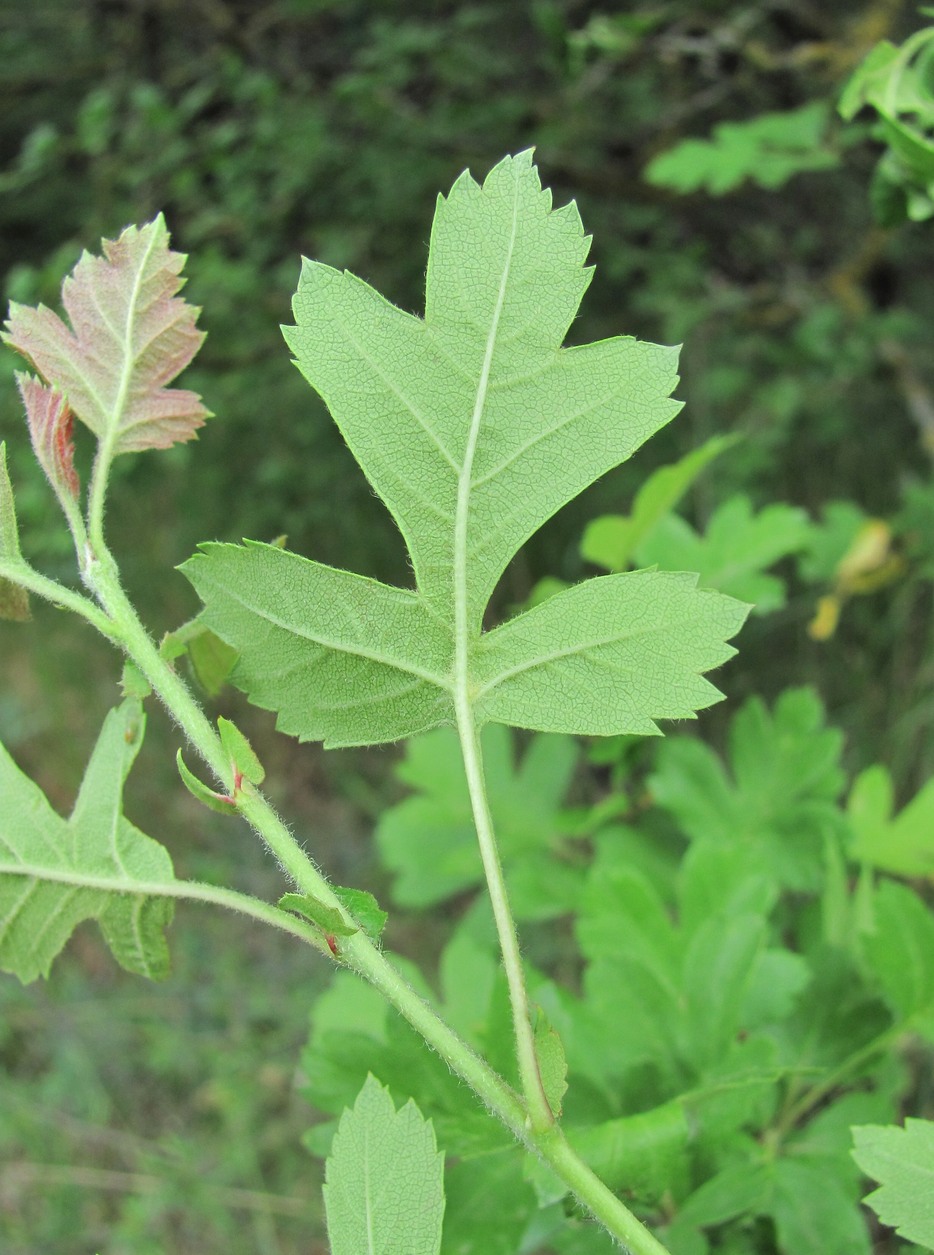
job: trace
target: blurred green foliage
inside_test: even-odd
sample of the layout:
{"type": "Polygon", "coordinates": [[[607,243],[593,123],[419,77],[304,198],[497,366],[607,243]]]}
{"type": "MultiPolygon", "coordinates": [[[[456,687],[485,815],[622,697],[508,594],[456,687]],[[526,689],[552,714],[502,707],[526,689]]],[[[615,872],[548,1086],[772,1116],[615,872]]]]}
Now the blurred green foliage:
{"type": "MultiPolygon", "coordinates": [[[[580,536],[596,516],[635,516],[633,497],[647,476],[721,435],[740,436],[683,490],[668,546],[697,552],[711,536],[752,542],[768,510],[782,523],[747,571],[771,607],[752,622],[723,681],[732,699],[812,681],[844,734],[848,767],[884,763],[886,787],[869,818],[886,825],[934,774],[934,668],[932,662],[934,379],[930,355],[931,291],[931,43],[918,32],[926,17],[904,0],[741,3],[643,0],[625,7],[582,0],[382,0],[40,0],[0,2],[0,268],[5,298],[52,303],[81,250],[163,210],[187,266],[209,340],[187,379],[216,415],[197,445],[121,466],[111,508],[128,587],[159,635],[188,619],[195,607],[183,581],[164,574],[202,540],[289,537],[290,548],[388,580],[407,581],[404,555],[326,414],[290,364],[276,324],[287,321],[301,253],[357,272],[407,310],[421,308],[427,204],[468,164],[480,176],[504,153],[535,145],[545,181],[578,203],[597,240],[595,279],[575,341],[624,332],[683,346],[683,419],[551,522],[509,569],[499,594],[501,610],[525,601],[542,576],[574,580],[586,571],[580,536]],[[735,532],[723,524],[740,493],[746,504],[735,532]],[[861,535],[876,543],[875,555],[853,554],[861,535]]],[[[303,980],[271,941],[244,983],[242,935],[202,926],[174,937],[183,974],[199,996],[124,1008],[87,951],[57,975],[46,1001],[0,986],[1,1067],[0,1152],[5,1164],[95,1163],[157,1185],[23,1174],[0,1197],[11,1252],[307,1251],[308,1218],[233,1207],[227,1188],[318,1200],[312,1161],[297,1158],[281,1073],[272,1108],[255,1080],[257,1058],[291,1060],[302,1031],[295,995],[303,980]],[[183,1120],[178,1109],[210,1076],[216,1097],[183,1120]],[[240,1159],[266,1130],[282,1138],[258,1164],[240,1159]]],[[[11,679],[0,700],[0,736],[27,764],[52,759],[47,791],[65,813],[98,717],[113,695],[113,664],[69,626],[42,612],[34,630],[0,623],[0,654],[11,679]]],[[[384,872],[359,873],[362,825],[393,792],[388,755],[367,775],[351,752],[322,765],[314,750],[275,749],[266,723],[247,726],[292,818],[314,821],[317,854],[340,883],[384,882],[384,872]]],[[[52,574],[64,574],[70,544],[25,441],[10,353],[0,356],[0,438],[7,439],[24,549],[52,574]]],[[[734,747],[728,772],[714,752],[685,739],[657,751],[656,789],[696,763],[693,788],[668,806],[684,827],[713,794],[731,814],[748,783],[734,747]]],[[[139,806],[177,834],[172,850],[227,863],[229,838],[189,810],[168,808],[155,753],[139,806]]],[[[548,811],[557,903],[574,900],[585,873],[575,854],[594,833],[556,830],[563,776],[556,773],[548,811]]],[[[790,826],[800,765],[780,754],[760,837],[766,850],[790,826]]],[[[640,871],[671,887],[670,833],[655,819],[660,846],[621,834],[640,871]]],[[[763,747],[806,714],[785,700],[771,717],[760,703],[743,710],[763,747]]],[[[603,773],[625,776],[644,750],[624,742],[577,789],[588,815],[603,773]]],[[[400,917],[391,944],[418,952],[439,925],[400,917]]],[[[818,810],[834,813],[838,746],[827,741],[818,810]]],[[[381,831],[385,859],[402,878],[406,855],[387,818],[381,831]]],[[[452,1224],[479,1184],[463,1172],[450,1193],[452,1224]]],[[[535,962],[561,963],[561,935],[533,938],[535,962]]],[[[795,885],[813,888],[819,873],[813,846],[796,866],[795,885]]],[[[704,718],[710,740],[726,740],[729,711],[704,718]]],[[[503,806],[530,766],[531,748],[503,785],[503,806]]],[[[459,850],[457,798],[445,818],[451,851],[459,850]]],[[[469,858],[450,883],[473,884],[469,858]]]]}

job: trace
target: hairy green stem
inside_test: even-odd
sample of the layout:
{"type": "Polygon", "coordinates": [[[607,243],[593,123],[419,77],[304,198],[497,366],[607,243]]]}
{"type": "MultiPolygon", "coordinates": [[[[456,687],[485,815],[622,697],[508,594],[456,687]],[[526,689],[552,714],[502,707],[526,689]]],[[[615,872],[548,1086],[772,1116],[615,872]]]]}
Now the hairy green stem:
{"type": "Polygon", "coordinates": [[[310,944],[327,956],[330,952],[323,934],[311,924],[260,899],[226,888],[188,880],[147,881],[130,877],[100,876],[67,869],[57,870],[18,862],[0,863],[0,876],[21,876],[44,882],[53,882],[79,889],[101,890],[106,892],[204,902],[229,909],[267,924],[310,944]]]}
{"type": "Polygon", "coordinates": [[[83,595],[41,574],[24,561],[0,560],[0,577],[12,582],[58,607],[67,609],[81,616],[112,643],[119,643],[118,634],[112,621],[95,603],[83,595]]]}
{"type": "Polygon", "coordinates": [[[508,985],[514,1027],[519,1074],[532,1128],[537,1131],[549,1128],[555,1121],[544,1091],[535,1049],[527,992],[517,933],[510,907],[486,792],[479,739],[469,704],[459,693],[456,697],[458,728],[473,816],[508,985]]]}
{"type": "MultiPolygon", "coordinates": [[[[468,781],[494,904],[507,939],[503,949],[512,995],[514,982],[522,1010],[517,1019],[517,1040],[524,1024],[524,1099],[426,1004],[361,930],[341,940],[338,960],[367,979],[527,1148],[548,1163],[582,1204],[631,1255],[668,1255],[663,1247],[566,1142],[545,1099],[535,1055],[518,943],[508,904],[486,798],[477,733],[468,703],[461,724],[468,781]]],[[[107,615],[95,614],[107,628],[105,634],[126,651],[227,792],[233,792],[233,772],[217,733],[180,676],[160,654],[123,591],[110,552],[99,543],[85,576],[107,615]]],[[[304,892],[346,913],[327,881],[260,792],[247,784],[237,793],[236,809],[266,844],[291,880],[304,892]]],[[[246,912],[304,939],[324,953],[332,953],[325,939],[313,926],[248,896],[206,886],[192,892],[192,882],[176,882],[180,889],[156,882],[150,887],[154,895],[196,898],[246,912]]],[[[81,605],[75,609],[94,622],[81,605]]]]}

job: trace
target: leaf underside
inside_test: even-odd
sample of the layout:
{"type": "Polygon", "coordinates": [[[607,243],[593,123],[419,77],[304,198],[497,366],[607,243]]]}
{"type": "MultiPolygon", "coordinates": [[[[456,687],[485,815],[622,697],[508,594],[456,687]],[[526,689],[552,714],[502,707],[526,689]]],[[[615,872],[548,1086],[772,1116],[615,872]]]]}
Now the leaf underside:
{"type": "Polygon", "coordinates": [[[46,974],[79,922],[95,918],[115,958],[126,970],[156,979],[167,975],[169,961],[163,930],[172,919],[173,901],[132,891],[135,882],[170,882],[174,876],[168,851],[134,827],[122,814],[122,787],[142,740],[143,718],[139,701],[130,698],[108,714],[94,750],[70,819],[65,821],[51,807],[40,789],[17,766],[0,745],[0,795],[4,806],[0,822],[0,969],[17,976],[24,984],[46,974]]]}
{"type": "Polygon", "coordinates": [[[438,1153],[432,1124],[424,1119],[412,1100],[397,1112],[390,1093],[369,1075],[352,1109],[343,1113],[326,1166],[325,1203],[332,1255],[396,1255],[404,1250],[408,1255],[438,1255],[444,1207],[443,1180],[443,1155],[438,1153]]]}
{"type": "Polygon", "coordinates": [[[674,416],[677,350],[619,337],[568,349],[561,344],[592,275],[584,263],[589,244],[574,203],[555,211],[527,152],[500,162],[481,187],[466,172],[439,201],[431,238],[424,320],[402,312],[356,277],[306,259],[294,303],[296,325],[283,330],[301,371],[327,404],[354,455],[401,530],[411,557],[416,590],[397,589],[257,543],[207,546],[182,568],[206,604],[202,621],[240,654],[232,679],[259,705],[277,711],[282,730],[332,746],[392,741],[454,720],[455,694],[463,685],[478,723],[493,720],[534,729],[600,734],[657,732],[656,718],[688,717],[720,696],[700,675],[735,652],[723,642],[740,628],[747,609],[729,598],[696,589],[690,575],[647,572],[599,578],[573,587],[491,632],[482,632],[483,613],[506,566],[524,542],[563,505],[626,458],[674,416]]]}

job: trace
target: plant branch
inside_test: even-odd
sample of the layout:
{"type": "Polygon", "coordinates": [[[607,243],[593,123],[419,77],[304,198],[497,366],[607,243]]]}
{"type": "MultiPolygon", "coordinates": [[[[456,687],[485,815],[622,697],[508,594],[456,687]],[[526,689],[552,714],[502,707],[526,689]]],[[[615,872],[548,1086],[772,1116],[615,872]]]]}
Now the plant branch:
{"type": "MultiPolygon", "coordinates": [[[[485,792],[477,733],[465,689],[459,719],[471,797],[509,980],[525,1101],[425,1003],[362,931],[341,939],[338,960],[367,979],[467,1084],[522,1144],[545,1160],[605,1229],[635,1255],[668,1255],[664,1248],[572,1149],[558,1129],[543,1090],[535,1053],[518,941],[508,903],[485,792]]],[[[227,793],[234,793],[232,768],[218,734],[179,675],[160,654],[121,587],[112,557],[105,547],[93,559],[86,576],[109,617],[110,635],[128,653],[227,793]]],[[[353,923],[326,880],[258,789],[246,783],[236,792],[236,811],[251,825],[276,858],[286,875],[304,892],[341,911],[353,923]]],[[[313,926],[254,898],[205,885],[192,892],[192,882],[168,882],[135,889],[163,896],[194,898],[243,911],[297,936],[330,955],[326,938],[313,926]]]]}
{"type": "Polygon", "coordinates": [[[316,948],[323,954],[329,956],[330,952],[323,934],[311,924],[258,898],[226,888],[189,880],[148,881],[127,877],[94,875],[78,871],[54,869],[17,862],[0,863],[0,876],[21,876],[39,881],[63,884],[78,889],[88,889],[146,897],[157,897],[196,901],[223,907],[253,918],[292,935],[316,948]]]}
{"type": "Polygon", "coordinates": [[[0,577],[14,583],[58,607],[70,610],[83,618],[112,643],[119,643],[119,633],[112,619],[87,597],[41,574],[23,560],[13,561],[0,559],[0,577]]]}
{"type": "Polygon", "coordinates": [[[509,989],[520,1078],[532,1128],[539,1132],[554,1125],[554,1117],[543,1088],[534,1042],[528,999],[517,933],[509,902],[486,793],[479,739],[470,706],[459,693],[456,697],[459,733],[474,821],[509,989]]]}

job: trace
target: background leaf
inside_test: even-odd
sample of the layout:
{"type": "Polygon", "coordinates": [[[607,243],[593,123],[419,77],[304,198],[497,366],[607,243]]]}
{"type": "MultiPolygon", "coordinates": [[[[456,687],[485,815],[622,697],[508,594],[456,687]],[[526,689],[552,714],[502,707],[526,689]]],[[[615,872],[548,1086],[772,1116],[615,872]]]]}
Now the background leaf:
{"type": "Polygon", "coordinates": [[[413,1255],[437,1255],[440,1248],[444,1203],[443,1182],[443,1155],[438,1153],[431,1123],[425,1121],[412,1101],[397,1112],[389,1092],[370,1074],[353,1107],[342,1116],[326,1166],[325,1203],[332,1255],[396,1255],[403,1250],[413,1255]]]}
{"type": "Polygon", "coordinates": [[[667,571],[685,570],[698,571],[700,586],[715,589],[753,604],[759,613],[779,608],[785,602],[785,583],[781,578],[763,573],[782,558],[803,548],[809,536],[809,522],[803,510],[784,505],[768,506],[755,515],[747,497],[737,494],[715,510],[701,536],[679,515],[667,515],[637,549],[637,558],[641,565],[656,565],[667,571]]]}
{"type": "Polygon", "coordinates": [[[882,1222],[895,1228],[900,1235],[934,1250],[934,1121],[907,1118],[903,1128],[867,1125],[853,1128],[854,1158],[864,1173],[880,1182],[880,1187],[863,1200],[876,1212],[882,1222]]]}

